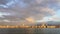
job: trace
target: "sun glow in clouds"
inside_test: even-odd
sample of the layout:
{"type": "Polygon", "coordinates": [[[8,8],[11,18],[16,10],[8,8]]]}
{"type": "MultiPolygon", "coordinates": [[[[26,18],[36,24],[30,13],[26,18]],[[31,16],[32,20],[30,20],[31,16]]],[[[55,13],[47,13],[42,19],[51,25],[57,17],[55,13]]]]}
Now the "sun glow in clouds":
{"type": "Polygon", "coordinates": [[[34,18],[30,17],[25,19],[28,20],[26,21],[33,23],[35,22],[34,18]]]}

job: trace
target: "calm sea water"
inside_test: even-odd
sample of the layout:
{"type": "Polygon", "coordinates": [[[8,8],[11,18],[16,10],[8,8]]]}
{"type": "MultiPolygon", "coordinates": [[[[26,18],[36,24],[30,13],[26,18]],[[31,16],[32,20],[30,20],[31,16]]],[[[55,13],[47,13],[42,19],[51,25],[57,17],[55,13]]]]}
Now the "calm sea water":
{"type": "Polygon", "coordinates": [[[0,34],[60,34],[60,28],[51,28],[53,29],[47,28],[42,28],[44,29],[36,28],[18,28],[16,29],[0,29],[0,34]]]}

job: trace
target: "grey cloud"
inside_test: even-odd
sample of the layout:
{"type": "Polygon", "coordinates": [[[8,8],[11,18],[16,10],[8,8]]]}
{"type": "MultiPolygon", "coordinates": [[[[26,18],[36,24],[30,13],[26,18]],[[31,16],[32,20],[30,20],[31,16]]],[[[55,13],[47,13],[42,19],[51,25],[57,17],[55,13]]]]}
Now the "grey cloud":
{"type": "MultiPolygon", "coordinates": [[[[46,16],[53,16],[55,13],[54,7],[56,7],[57,5],[58,0],[18,0],[18,2],[16,4],[14,4],[14,7],[10,7],[10,8],[5,8],[4,9],[2,8],[0,9],[0,12],[1,12],[1,9],[3,12],[8,12],[12,14],[8,16],[4,16],[5,18],[4,19],[15,21],[15,20],[17,21],[20,20],[20,22],[18,23],[23,24],[23,23],[25,24],[25,23],[27,23],[28,21],[25,20],[25,18],[28,18],[28,17],[34,17],[35,18],[35,20],[39,20],[40,19],[41,20],[42,18],[46,16]],[[21,21],[24,21],[22,23],[20,23],[21,21]],[[19,18],[19,19],[16,19],[19,18]],[[24,5],[24,6],[23,5],[24,5]]],[[[5,1],[4,0],[1,0],[2,1],[0,4],[2,3],[3,5],[5,1]],[[3,3],[2,2],[3,2],[3,3]]],[[[30,23],[28,23],[29,25],[30,23]]],[[[17,23],[17,22],[14,22],[17,23]]],[[[10,1],[11,1],[11,0],[10,1]]]]}

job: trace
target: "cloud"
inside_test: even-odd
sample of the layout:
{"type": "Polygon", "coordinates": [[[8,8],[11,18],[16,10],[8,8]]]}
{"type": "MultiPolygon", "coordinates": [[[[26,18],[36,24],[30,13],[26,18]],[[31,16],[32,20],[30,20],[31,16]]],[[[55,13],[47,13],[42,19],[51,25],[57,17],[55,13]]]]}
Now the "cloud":
{"type": "MultiPolygon", "coordinates": [[[[55,11],[55,8],[57,10],[57,7],[59,5],[58,2],[59,0],[18,0],[16,4],[13,4],[14,5],[14,7],[11,7],[9,6],[10,8],[2,8],[0,9],[0,12],[4,12],[2,14],[6,12],[10,13],[11,15],[8,15],[6,16],[6,15],[4,15],[5,18],[2,19],[2,22],[3,22],[3,20],[7,19],[7,20],[14,21],[12,23],[14,22],[16,24],[18,22],[17,26],[19,24],[23,24],[24,23],[24,24],[32,24],[32,23],[30,23],[32,21],[32,22],[37,20],[42,20],[43,22],[44,20],[47,21],[48,19],[56,19],[51,16],[54,16],[56,14],[57,11],[55,11]],[[17,22],[15,22],[16,20],[17,22]],[[57,5],[58,4],[58,5],[57,5]],[[31,17],[31,18],[30,17],[31,17]],[[18,18],[18,19],[17,18],[18,18]],[[47,20],[46,20],[47,19],[47,20]]],[[[56,18],[57,18],[57,17],[56,18]]]]}
{"type": "Polygon", "coordinates": [[[48,15],[48,13],[52,15],[56,14],[55,13],[55,11],[53,9],[49,8],[41,8],[41,11],[46,12],[48,15]]]}
{"type": "Polygon", "coordinates": [[[43,0],[37,0],[35,1],[39,4],[43,2],[43,0]]]}

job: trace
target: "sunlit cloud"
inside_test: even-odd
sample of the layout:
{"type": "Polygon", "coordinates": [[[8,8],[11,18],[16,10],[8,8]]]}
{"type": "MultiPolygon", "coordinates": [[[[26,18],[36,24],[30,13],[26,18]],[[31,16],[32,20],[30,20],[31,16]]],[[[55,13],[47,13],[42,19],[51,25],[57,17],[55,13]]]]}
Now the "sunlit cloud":
{"type": "Polygon", "coordinates": [[[30,17],[26,18],[27,21],[31,23],[34,23],[35,22],[34,18],[30,17]]]}

